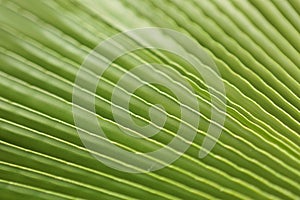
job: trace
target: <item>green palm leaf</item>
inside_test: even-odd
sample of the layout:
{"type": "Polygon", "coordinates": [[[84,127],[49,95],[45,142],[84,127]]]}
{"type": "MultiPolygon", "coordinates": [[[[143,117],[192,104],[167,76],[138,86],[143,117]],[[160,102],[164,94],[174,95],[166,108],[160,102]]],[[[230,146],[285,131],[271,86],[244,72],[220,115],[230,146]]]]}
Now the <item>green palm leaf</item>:
{"type": "MultiPolygon", "coordinates": [[[[177,0],[133,1],[102,0],[42,1],[0,0],[0,156],[0,199],[231,199],[300,199],[300,112],[300,68],[300,0],[259,0],[201,0],[181,1],[177,0]],[[179,57],[162,50],[144,49],[129,53],[115,60],[101,78],[95,96],[95,114],[108,138],[121,148],[131,152],[148,152],[156,150],[169,143],[175,136],[180,123],[190,124],[182,119],[176,96],[169,88],[154,84],[143,87],[134,92],[127,112],[138,125],[154,124],[148,110],[152,106],[167,115],[166,123],[158,134],[147,138],[133,138],[123,133],[112,112],[112,92],[121,76],[139,64],[156,63],[166,66],[151,69],[154,75],[162,74],[175,84],[178,80],[184,80],[191,85],[199,104],[200,110],[198,114],[201,118],[195,139],[185,153],[176,161],[162,169],[145,173],[128,173],[116,170],[98,161],[94,156],[138,170],[136,166],[126,165],[122,158],[118,159],[87,149],[78,134],[73,114],[74,105],[72,99],[77,73],[85,59],[99,43],[123,31],[147,27],[159,27],[171,29],[184,34],[201,45],[215,63],[221,75],[226,94],[210,93],[211,89],[203,77],[198,76],[189,63],[179,57]],[[211,122],[213,108],[223,113],[219,106],[225,105],[221,98],[226,98],[226,118],[221,134],[212,150],[203,158],[198,158],[199,150],[210,151],[201,145],[211,136],[207,133],[211,122]],[[218,99],[218,106],[211,103],[212,98],[218,99]],[[155,107],[159,103],[165,108],[155,107]]],[[[97,55],[97,61],[102,62],[113,52],[126,45],[131,46],[130,40],[97,55]]],[[[99,76],[91,69],[87,73],[92,79],[99,76]]],[[[82,130],[85,135],[94,135],[93,131],[88,129],[82,130]]],[[[182,91],[188,91],[183,82],[178,81],[182,91]]],[[[129,132],[134,133],[133,129],[127,127],[129,132]]],[[[152,75],[144,72],[144,76],[152,75]]]]}

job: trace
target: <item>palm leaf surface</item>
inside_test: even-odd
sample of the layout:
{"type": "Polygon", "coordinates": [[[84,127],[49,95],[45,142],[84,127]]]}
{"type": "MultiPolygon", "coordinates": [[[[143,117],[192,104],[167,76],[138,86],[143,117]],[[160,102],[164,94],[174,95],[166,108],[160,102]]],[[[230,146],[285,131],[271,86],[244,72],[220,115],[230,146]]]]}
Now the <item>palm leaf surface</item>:
{"type": "MultiPolygon", "coordinates": [[[[300,146],[299,127],[300,35],[299,18],[300,2],[296,0],[286,1],[235,0],[191,1],[164,0],[160,1],[24,1],[1,1],[0,22],[0,59],[1,65],[0,80],[1,180],[1,199],[188,199],[300,199],[300,146]],[[174,116],[173,120],[169,120],[161,134],[147,141],[133,140],[125,140],[113,120],[110,101],[111,91],[120,75],[136,64],[154,62],[163,63],[193,85],[201,106],[201,121],[195,141],[184,155],[170,166],[155,172],[140,174],[130,174],[114,170],[102,164],[91,156],[78,137],[72,114],[72,92],[77,71],[87,55],[99,42],[121,31],[149,26],[170,28],[186,34],[196,40],[214,60],[222,76],[226,91],[226,119],[222,134],[213,150],[203,159],[199,160],[197,156],[209,124],[211,103],[206,84],[201,78],[194,75],[187,63],[163,52],[142,51],[127,55],[115,61],[113,68],[104,75],[102,85],[97,94],[96,108],[98,117],[103,123],[103,128],[116,143],[132,151],[147,151],[155,149],[169,141],[179,123],[178,112],[171,102],[169,92],[163,88],[155,86],[159,94],[158,101],[164,100],[170,107],[170,116],[174,116]]],[[[130,114],[139,116],[136,120],[140,123],[149,122],[149,117],[145,109],[144,103],[151,105],[158,103],[149,97],[157,93],[153,90],[146,88],[135,94],[135,103],[131,106],[130,114]],[[145,96],[145,91],[153,93],[145,96]]]]}

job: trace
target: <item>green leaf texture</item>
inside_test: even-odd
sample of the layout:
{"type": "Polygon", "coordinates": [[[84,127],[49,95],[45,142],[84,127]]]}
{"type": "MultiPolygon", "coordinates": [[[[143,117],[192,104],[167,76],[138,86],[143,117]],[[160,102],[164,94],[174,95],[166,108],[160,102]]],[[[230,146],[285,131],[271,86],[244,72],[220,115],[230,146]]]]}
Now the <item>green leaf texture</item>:
{"type": "MultiPolygon", "coordinates": [[[[300,0],[152,0],[69,0],[0,0],[0,199],[108,199],[147,199],[151,200],[166,199],[183,199],[190,200],[213,199],[252,199],[256,200],[271,199],[300,199],[300,6],[300,0]],[[94,158],[81,142],[75,127],[72,111],[72,94],[76,74],[85,58],[100,42],[122,31],[145,27],[162,27],[178,31],[198,42],[213,59],[219,69],[226,91],[226,119],[221,136],[212,151],[203,160],[197,157],[210,122],[212,105],[208,87],[201,77],[195,75],[188,63],[164,51],[142,50],[126,55],[116,60],[102,78],[96,94],[96,114],[105,132],[116,144],[129,151],[136,152],[152,151],[166,144],[173,138],[179,123],[181,123],[179,111],[172,99],[172,92],[158,85],[142,88],[134,94],[129,112],[141,124],[149,123],[148,107],[163,101],[168,119],[162,131],[157,135],[146,140],[140,139],[127,140],[115,122],[111,112],[111,92],[122,74],[137,64],[154,62],[163,64],[177,75],[169,80],[179,77],[187,81],[193,86],[201,108],[199,114],[201,118],[196,138],[184,155],[170,165],[158,171],[138,174],[125,173],[108,167],[94,158]],[[157,99],[150,98],[157,93],[157,99]]],[[[99,59],[105,59],[105,55],[99,55],[99,59]]],[[[98,76],[91,71],[91,76],[98,76]]]]}

